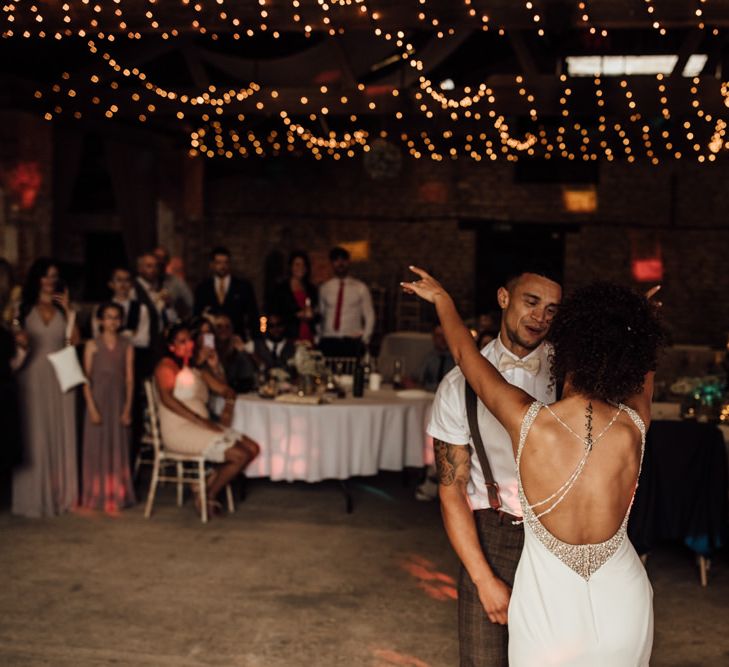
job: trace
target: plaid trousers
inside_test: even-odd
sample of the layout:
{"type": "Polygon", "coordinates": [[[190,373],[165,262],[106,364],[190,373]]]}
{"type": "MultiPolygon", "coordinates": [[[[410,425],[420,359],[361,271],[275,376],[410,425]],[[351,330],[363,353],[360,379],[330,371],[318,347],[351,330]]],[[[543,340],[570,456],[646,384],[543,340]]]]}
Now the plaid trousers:
{"type": "MultiPolygon", "coordinates": [[[[508,632],[507,627],[490,622],[481,602],[476,588],[465,568],[461,564],[458,588],[458,618],[460,667],[508,667],[508,632]]],[[[524,540],[523,526],[513,526],[509,520],[501,518],[495,511],[484,509],[473,512],[481,546],[488,563],[496,575],[512,587],[517,565],[522,551],[524,540]]]]}

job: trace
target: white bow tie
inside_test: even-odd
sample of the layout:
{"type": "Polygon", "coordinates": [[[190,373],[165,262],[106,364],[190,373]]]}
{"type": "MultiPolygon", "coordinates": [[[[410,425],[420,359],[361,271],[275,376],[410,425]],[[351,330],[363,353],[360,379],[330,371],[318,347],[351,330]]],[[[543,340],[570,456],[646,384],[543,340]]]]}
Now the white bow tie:
{"type": "Polygon", "coordinates": [[[541,364],[540,359],[536,357],[524,360],[514,358],[505,353],[500,356],[498,363],[498,371],[502,373],[508,370],[519,368],[526,370],[529,374],[536,374],[539,372],[541,364]]]}

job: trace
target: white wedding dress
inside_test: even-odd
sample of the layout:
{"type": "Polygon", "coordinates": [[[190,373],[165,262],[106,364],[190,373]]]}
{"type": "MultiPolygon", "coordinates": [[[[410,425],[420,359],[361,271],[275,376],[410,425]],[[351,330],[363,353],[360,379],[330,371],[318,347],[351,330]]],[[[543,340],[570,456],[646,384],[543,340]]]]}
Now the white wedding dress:
{"type": "MultiPolygon", "coordinates": [[[[652,590],[645,569],[626,534],[630,507],[617,533],[604,543],[573,545],[560,541],[544,528],[538,517],[553,509],[563,500],[578,478],[589,456],[589,447],[573,474],[550,498],[530,506],[524,492],[519,469],[523,447],[529,431],[543,404],[535,401],[523,419],[517,455],[517,472],[520,498],[524,514],[525,541],[522,555],[517,569],[508,613],[509,667],[547,667],[552,665],[590,667],[617,667],[648,666],[652,647],[653,629],[652,590]],[[533,508],[547,505],[537,515],[533,508]]],[[[645,426],[639,415],[627,406],[620,405],[640,430],[642,442],[641,463],[645,444],[645,426]]]]}

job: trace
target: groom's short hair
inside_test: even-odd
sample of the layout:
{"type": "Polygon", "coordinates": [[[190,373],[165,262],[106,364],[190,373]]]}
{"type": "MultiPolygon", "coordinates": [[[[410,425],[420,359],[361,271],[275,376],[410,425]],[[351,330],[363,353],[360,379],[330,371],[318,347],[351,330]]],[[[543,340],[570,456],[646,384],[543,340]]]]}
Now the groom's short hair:
{"type": "Polygon", "coordinates": [[[561,285],[561,277],[551,266],[535,263],[537,264],[525,264],[517,267],[507,274],[502,284],[507,290],[511,291],[515,286],[520,278],[525,274],[534,274],[542,277],[561,285]]]}

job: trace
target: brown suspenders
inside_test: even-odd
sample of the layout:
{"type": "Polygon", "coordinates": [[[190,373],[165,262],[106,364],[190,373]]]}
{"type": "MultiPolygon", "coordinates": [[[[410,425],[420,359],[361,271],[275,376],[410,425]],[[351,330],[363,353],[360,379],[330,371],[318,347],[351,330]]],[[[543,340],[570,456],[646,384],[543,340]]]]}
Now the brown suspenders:
{"type": "Polygon", "coordinates": [[[477,403],[478,399],[476,394],[468,382],[465,380],[465,396],[467,415],[470,433],[482,470],[487,490],[490,507],[495,510],[499,510],[502,505],[498,485],[495,481],[492,472],[481,436],[478,424],[477,413],[477,403]]]}

